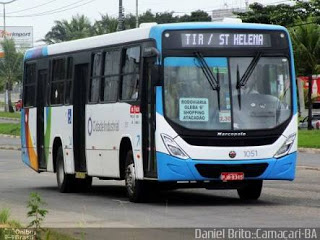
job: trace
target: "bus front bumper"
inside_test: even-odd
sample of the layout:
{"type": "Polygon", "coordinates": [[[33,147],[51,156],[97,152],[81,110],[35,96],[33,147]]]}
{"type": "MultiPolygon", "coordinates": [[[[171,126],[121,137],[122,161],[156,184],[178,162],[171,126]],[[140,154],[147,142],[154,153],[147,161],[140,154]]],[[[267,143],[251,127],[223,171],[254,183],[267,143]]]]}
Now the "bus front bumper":
{"type": "Polygon", "coordinates": [[[244,176],[246,180],[254,179],[255,180],[294,180],[295,176],[296,163],[297,153],[295,152],[278,159],[274,158],[267,159],[245,160],[200,160],[189,159],[185,160],[180,159],[158,151],[156,155],[157,156],[158,178],[159,181],[198,181],[215,180],[220,181],[220,176],[221,172],[244,172],[244,176]]]}

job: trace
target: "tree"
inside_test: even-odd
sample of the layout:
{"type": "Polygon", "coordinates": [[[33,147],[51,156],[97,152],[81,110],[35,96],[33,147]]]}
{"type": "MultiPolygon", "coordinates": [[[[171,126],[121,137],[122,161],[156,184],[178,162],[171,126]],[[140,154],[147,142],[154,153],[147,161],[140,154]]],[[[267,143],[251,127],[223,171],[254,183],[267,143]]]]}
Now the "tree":
{"type": "Polygon", "coordinates": [[[289,27],[294,24],[297,19],[305,20],[309,16],[313,10],[312,6],[308,3],[297,1],[295,5],[280,4],[276,5],[269,5],[265,6],[259,3],[254,3],[249,5],[249,11],[245,12],[236,12],[234,13],[244,21],[242,22],[256,23],[271,24],[275,24],[289,27]]]}
{"type": "Polygon", "coordinates": [[[319,25],[315,24],[307,24],[300,22],[297,26],[291,29],[291,35],[293,43],[295,56],[296,68],[298,75],[309,76],[308,104],[309,108],[308,114],[309,118],[308,125],[308,129],[312,129],[311,121],[312,117],[312,101],[311,97],[312,87],[311,89],[312,81],[312,75],[319,73],[320,69],[320,29],[319,25]]]}
{"type": "Polygon", "coordinates": [[[179,22],[202,22],[211,21],[211,18],[208,13],[201,10],[196,10],[198,11],[191,12],[191,15],[184,15],[179,18],[179,22]]]}
{"type": "Polygon", "coordinates": [[[118,20],[115,18],[110,17],[107,13],[106,15],[101,15],[101,20],[96,21],[93,26],[94,32],[95,35],[99,35],[111,33],[117,31],[118,20]]]}
{"type": "Polygon", "coordinates": [[[82,15],[75,15],[77,16],[73,16],[70,22],[66,20],[59,21],[55,21],[55,24],[50,31],[46,34],[44,39],[42,40],[48,44],[50,44],[57,43],[67,41],[79,39],[92,36],[94,35],[94,29],[92,26],[90,21],[86,16],[82,15]]]}
{"type": "Polygon", "coordinates": [[[18,83],[22,80],[23,70],[23,53],[17,51],[15,46],[15,42],[11,39],[5,39],[0,43],[4,53],[4,58],[0,59],[0,79],[2,83],[5,87],[5,111],[14,112],[12,105],[11,98],[11,94],[12,88],[14,83],[18,83]]]}

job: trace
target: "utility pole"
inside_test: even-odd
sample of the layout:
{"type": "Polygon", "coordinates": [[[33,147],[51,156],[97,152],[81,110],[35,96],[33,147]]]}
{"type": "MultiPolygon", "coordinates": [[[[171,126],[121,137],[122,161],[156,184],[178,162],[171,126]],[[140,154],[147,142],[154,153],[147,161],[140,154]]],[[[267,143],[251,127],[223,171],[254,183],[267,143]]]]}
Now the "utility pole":
{"type": "Polygon", "coordinates": [[[0,1],[0,4],[4,5],[3,6],[3,14],[4,30],[4,38],[6,38],[6,6],[5,8],[6,4],[14,3],[12,2],[18,1],[16,0],[12,0],[10,1],[0,1]]]}
{"type": "MultiPolygon", "coordinates": [[[[5,112],[9,111],[13,111],[13,109],[8,109],[11,108],[12,108],[11,103],[11,98],[9,98],[9,89],[13,86],[9,86],[9,82],[6,82],[5,87],[6,91],[5,92],[5,112]]],[[[12,0],[10,1],[0,1],[0,5],[1,3],[3,6],[3,24],[4,22],[3,31],[3,37],[5,40],[7,36],[6,31],[6,4],[9,4],[14,2],[18,0],[12,0]]]]}
{"type": "Polygon", "coordinates": [[[308,88],[308,130],[312,130],[313,129],[312,122],[312,91],[313,79],[312,74],[310,74],[308,80],[308,85],[309,83],[308,88]]]}
{"type": "Polygon", "coordinates": [[[122,0],[119,0],[119,13],[118,22],[118,26],[117,31],[122,31],[124,30],[123,23],[124,19],[123,18],[123,7],[122,0]]]}
{"type": "Polygon", "coordinates": [[[140,27],[139,26],[139,17],[138,4],[138,0],[136,0],[136,28],[140,27]]]}

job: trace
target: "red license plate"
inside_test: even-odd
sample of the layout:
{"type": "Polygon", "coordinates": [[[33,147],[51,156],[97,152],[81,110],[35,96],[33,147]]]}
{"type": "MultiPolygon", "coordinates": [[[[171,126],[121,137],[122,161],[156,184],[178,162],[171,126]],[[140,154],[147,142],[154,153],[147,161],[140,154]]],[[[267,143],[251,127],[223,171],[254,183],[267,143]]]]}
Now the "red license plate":
{"type": "Polygon", "coordinates": [[[239,181],[244,180],[244,173],[242,172],[222,172],[220,177],[222,181],[239,181]]]}

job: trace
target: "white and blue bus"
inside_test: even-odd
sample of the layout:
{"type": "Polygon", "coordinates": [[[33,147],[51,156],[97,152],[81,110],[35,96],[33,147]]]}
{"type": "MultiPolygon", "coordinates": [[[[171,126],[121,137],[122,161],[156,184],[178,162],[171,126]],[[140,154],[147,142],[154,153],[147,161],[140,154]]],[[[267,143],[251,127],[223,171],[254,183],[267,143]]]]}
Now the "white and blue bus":
{"type": "Polygon", "coordinates": [[[23,89],[23,107],[21,115],[22,161],[37,172],[56,172],[59,191],[66,192],[88,189],[92,183],[92,178],[125,180],[126,187],[129,199],[134,202],[143,201],[147,193],[156,185],[180,187],[203,187],[209,189],[237,189],[240,198],[254,200],[260,197],[263,180],[294,180],[297,152],[297,105],[294,63],[291,42],[287,30],[281,26],[238,23],[181,23],[160,25],[150,24],[136,29],[46,46],[29,50],[25,54],[23,89]]]}

